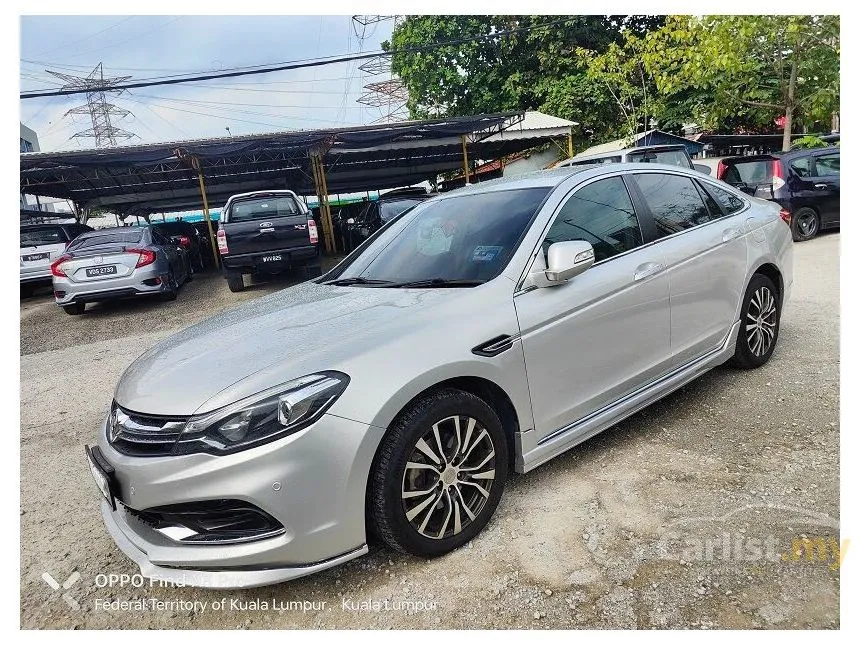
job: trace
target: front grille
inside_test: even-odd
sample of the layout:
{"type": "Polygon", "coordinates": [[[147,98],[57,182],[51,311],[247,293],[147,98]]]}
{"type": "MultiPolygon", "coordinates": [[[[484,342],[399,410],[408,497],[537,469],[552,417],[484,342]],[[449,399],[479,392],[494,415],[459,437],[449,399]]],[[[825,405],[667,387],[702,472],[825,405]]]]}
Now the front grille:
{"type": "Polygon", "coordinates": [[[141,511],[126,508],[127,512],[141,522],[175,541],[190,544],[207,544],[244,542],[276,536],[284,532],[283,525],[264,511],[250,503],[237,500],[212,500],[155,507],[141,511]]]}
{"type": "Polygon", "coordinates": [[[107,425],[107,437],[110,445],[120,453],[131,456],[165,456],[173,454],[173,450],[188,418],[145,415],[123,409],[114,404],[107,425]]]}

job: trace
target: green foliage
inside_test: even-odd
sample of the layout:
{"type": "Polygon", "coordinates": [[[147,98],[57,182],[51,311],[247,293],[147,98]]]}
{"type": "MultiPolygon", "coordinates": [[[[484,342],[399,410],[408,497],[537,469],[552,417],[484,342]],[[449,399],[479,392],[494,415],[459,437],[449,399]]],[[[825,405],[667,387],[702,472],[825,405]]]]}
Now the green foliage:
{"type": "Polygon", "coordinates": [[[805,136],[792,141],[791,149],[811,149],[824,147],[828,147],[829,144],[817,136],[805,136]]]}

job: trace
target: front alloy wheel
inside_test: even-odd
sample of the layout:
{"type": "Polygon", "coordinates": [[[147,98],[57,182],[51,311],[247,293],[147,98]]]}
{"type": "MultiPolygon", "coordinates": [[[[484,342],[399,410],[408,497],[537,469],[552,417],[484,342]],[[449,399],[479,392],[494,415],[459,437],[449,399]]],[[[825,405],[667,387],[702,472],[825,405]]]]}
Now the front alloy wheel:
{"type": "Polygon", "coordinates": [[[498,415],[484,400],[473,394],[458,389],[443,389],[424,396],[401,413],[391,426],[378,451],[369,478],[367,510],[370,528],[391,548],[402,552],[429,557],[444,554],[468,542],[487,524],[500,500],[507,476],[508,464],[507,438],[498,415]]]}

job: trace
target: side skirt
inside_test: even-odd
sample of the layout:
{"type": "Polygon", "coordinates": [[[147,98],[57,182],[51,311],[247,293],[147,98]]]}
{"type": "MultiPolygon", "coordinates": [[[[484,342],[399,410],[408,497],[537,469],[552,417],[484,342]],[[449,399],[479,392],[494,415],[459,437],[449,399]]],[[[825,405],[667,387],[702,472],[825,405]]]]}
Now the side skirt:
{"type": "Polygon", "coordinates": [[[517,457],[515,468],[517,472],[525,473],[541,465],[556,456],[583,442],[674,391],[727,360],[733,355],[738,332],[740,327],[740,321],[735,321],[728,335],[720,346],[611,403],[579,420],[552,433],[540,440],[536,446],[526,454],[517,457]]]}

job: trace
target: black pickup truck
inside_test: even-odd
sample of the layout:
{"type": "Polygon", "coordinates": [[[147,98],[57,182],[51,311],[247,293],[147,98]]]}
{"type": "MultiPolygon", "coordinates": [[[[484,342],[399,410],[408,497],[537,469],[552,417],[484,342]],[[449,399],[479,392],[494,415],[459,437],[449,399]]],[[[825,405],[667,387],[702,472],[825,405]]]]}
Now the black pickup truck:
{"type": "Polygon", "coordinates": [[[316,224],[303,201],[291,190],[271,190],[235,195],[230,198],[221,213],[217,235],[217,240],[225,277],[231,291],[238,292],[244,289],[244,274],[268,275],[283,272],[295,267],[303,267],[309,278],[321,275],[319,240],[316,224]]]}

